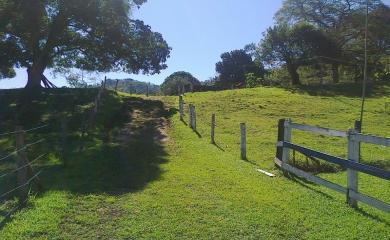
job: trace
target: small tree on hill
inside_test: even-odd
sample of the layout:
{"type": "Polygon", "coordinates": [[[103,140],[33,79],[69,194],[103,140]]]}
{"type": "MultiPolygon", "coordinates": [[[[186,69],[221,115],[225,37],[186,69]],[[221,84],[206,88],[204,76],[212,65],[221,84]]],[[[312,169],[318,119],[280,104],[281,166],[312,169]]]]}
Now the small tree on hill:
{"type": "Polygon", "coordinates": [[[193,90],[197,88],[201,85],[200,81],[191,75],[190,73],[182,71],[180,71],[172,74],[166,78],[164,82],[161,86],[161,90],[163,94],[168,95],[176,95],[193,90]]]}
{"type": "Polygon", "coordinates": [[[258,77],[264,77],[264,68],[261,63],[257,64],[254,62],[250,54],[249,54],[244,50],[234,50],[234,51],[223,53],[221,56],[221,61],[216,64],[216,71],[220,74],[218,80],[219,85],[225,88],[238,85],[240,84],[245,85],[246,73],[252,73],[258,77]]]}

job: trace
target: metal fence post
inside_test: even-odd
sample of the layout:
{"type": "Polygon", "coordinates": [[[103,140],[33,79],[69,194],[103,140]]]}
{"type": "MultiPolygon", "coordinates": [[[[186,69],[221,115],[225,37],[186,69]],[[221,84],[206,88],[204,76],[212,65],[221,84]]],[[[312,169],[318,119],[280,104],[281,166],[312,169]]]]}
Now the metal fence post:
{"type": "MultiPolygon", "coordinates": [[[[357,139],[355,137],[358,133],[356,129],[350,129],[348,132],[348,160],[356,162],[359,162],[360,151],[359,142],[355,140],[357,139]]],[[[352,169],[347,169],[347,186],[348,190],[347,195],[347,201],[349,205],[353,207],[357,207],[357,200],[350,197],[349,191],[350,192],[351,191],[358,192],[358,172],[352,169]]]]}

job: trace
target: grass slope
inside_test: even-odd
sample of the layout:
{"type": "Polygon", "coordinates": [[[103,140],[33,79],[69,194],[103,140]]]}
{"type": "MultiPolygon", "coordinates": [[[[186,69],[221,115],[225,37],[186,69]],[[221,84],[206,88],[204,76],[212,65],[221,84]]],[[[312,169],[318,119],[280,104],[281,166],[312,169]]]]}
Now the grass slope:
{"type": "MultiPolygon", "coordinates": [[[[70,148],[67,167],[61,166],[56,156],[51,157],[51,166],[43,177],[46,192],[32,199],[27,209],[20,211],[0,232],[1,239],[173,239],[322,239],[326,238],[345,239],[388,239],[390,235],[390,215],[362,205],[360,210],[350,209],[345,203],[344,197],[325,188],[297,180],[286,179],[272,166],[275,149],[277,119],[290,116],[295,121],[343,130],[350,128],[358,115],[359,99],[340,96],[327,97],[313,96],[272,88],[259,88],[221,92],[187,94],[184,101],[197,105],[199,136],[192,131],[175,115],[170,118],[169,139],[161,138],[162,133],[158,128],[172,112],[163,111],[160,99],[168,106],[176,105],[176,98],[168,97],[152,100],[143,100],[126,96],[112,97],[112,104],[105,105],[102,115],[108,118],[113,107],[126,110],[128,118],[123,122],[117,122],[112,132],[113,137],[110,143],[102,142],[105,135],[99,128],[83,142],[76,137],[78,132],[74,129],[74,144],[70,148]],[[239,160],[239,122],[246,122],[248,130],[248,161],[239,160]],[[217,146],[209,144],[209,121],[212,112],[217,114],[217,146]],[[274,172],[278,177],[270,178],[255,171],[259,167],[274,172]],[[78,144],[84,144],[85,150],[79,151],[78,144]]],[[[390,102],[389,96],[368,99],[365,132],[386,136],[390,131],[390,116],[383,111],[384,102],[390,102]]],[[[346,153],[345,142],[338,140],[294,132],[293,138],[295,142],[342,156],[346,153]]],[[[390,183],[361,174],[359,178],[362,190],[390,203],[390,183]]],[[[365,162],[388,168],[389,149],[363,145],[363,157],[365,162]]],[[[341,171],[335,173],[321,173],[324,177],[344,185],[346,181],[345,173],[341,171]]]]}

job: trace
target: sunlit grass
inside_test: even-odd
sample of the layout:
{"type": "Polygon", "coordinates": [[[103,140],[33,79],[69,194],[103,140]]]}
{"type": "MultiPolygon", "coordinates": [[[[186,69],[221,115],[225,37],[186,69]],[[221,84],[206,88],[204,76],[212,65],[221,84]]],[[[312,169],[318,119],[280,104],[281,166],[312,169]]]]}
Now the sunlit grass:
{"type": "MultiPolygon", "coordinates": [[[[232,91],[186,94],[185,103],[194,103],[197,109],[199,137],[175,115],[170,120],[169,139],[161,145],[151,141],[150,136],[157,133],[143,130],[142,122],[148,121],[148,117],[141,117],[133,122],[140,133],[133,136],[124,151],[116,142],[105,144],[100,133],[92,133],[84,145],[85,151],[78,152],[78,140],[73,144],[68,167],[64,168],[53,158],[50,162],[55,166],[49,169],[44,177],[46,189],[44,193],[33,198],[27,208],[16,214],[13,218],[0,232],[0,236],[6,239],[228,239],[387,239],[390,235],[390,215],[362,204],[358,211],[345,205],[345,197],[326,188],[283,177],[274,166],[273,159],[276,149],[277,120],[281,118],[290,118],[298,122],[345,130],[352,128],[354,120],[358,118],[359,99],[340,96],[332,97],[310,96],[273,88],[257,88],[232,91]],[[248,131],[248,161],[239,160],[239,122],[246,122],[248,131]],[[216,142],[218,146],[209,144],[210,119],[213,112],[217,114],[216,142]],[[274,179],[257,172],[258,167],[276,174],[274,179]]],[[[381,110],[384,103],[390,101],[389,97],[369,98],[366,117],[365,132],[385,136],[390,132],[390,117],[381,110]]],[[[346,154],[346,140],[329,138],[293,131],[293,141],[319,150],[341,156],[346,154]]],[[[361,174],[360,179],[361,190],[390,203],[390,183],[361,174]]],[[[363,158],[365,163],[375,163],[380,160],[388,163],[390,150],[363,146],[363,158]]],[[[346,185],[346,173],[338,169],[338,173],[321,173],[324,178],[346,185]]],[[[131,110],[150,109],[156,102],[133,100],[131,110]]],[[[177,106],[177,97],[152,97],[164,101],[167,107],[177,106]]],[[[115,104],[107,104],[103,116],[107,117],[115,104]]],[[[123,94],[118,104],[123,104],[130,95],[123,94]]]]}

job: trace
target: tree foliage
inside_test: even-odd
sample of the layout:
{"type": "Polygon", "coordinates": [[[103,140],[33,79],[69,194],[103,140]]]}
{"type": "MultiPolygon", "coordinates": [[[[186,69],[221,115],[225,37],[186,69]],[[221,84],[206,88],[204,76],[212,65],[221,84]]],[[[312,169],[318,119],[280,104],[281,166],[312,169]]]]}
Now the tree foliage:
{"type": "MultiPolygon", "coordinates": [[[[366,0],[316,0],[312,1],[306,0],[285,0],[282,7],[275,16],[275,18],[279,24],[295,25],[303,22],[308,23],[322,30],[328,38],[332,39],[335,51],[327,56],[319,54],[313,56],[321,59],[323,63],[332,65],[332,77],[334,82],[339,82],[339,70],[340,66],[354,71],[356,76],[360,74],[364,60],[363,56],[366,4],[366,0]]],[[[369,47],[369,64],[372,73],[379,69],[383,69],[383,66],[378,66],[385,53],[389,51],[389,18],[390,14],[389,7],[383,4],[382,0],[369,0],[369,25],[368,29],[369,33],[368,37],[369,47]]],[[[332,48],[327,49],[332,51],[332,48]]]]}
{"type": "Polygon", "coordinates": [[[90,71],[99,71],[103,72],[120,70],[130,73],[159,73],[162,69],[166,68],[165,61],[169,57],[170,49],[161,34],[152,31],[150,27],[141,21],[130,19],[131,12],[134,7],[138,7],[147,0],[33,0],[0,0],[0,77],[14,77],[14,68],[28,68],[28,86],[35,87],[39,86],[44,72],[46,68],[63,69],[75,68],[90,71]]]}
{"type": "Polygon", "coordinates": [[[285,24],[281,24],[267,29],[263,40],[260,46],[261,59],[270,66],[279,66],[285,64],[292,80],[292,84],[297,85],[301,84],[297,70],[301,66],[308,65],[320,60],[312,56],[319,56],[317,55],[328,56],[333,56],[336,54],[337,48],[332,40],[327,37],[322,31],[309,24],[299,24],[292,26],[285,24]]]}
{"type": "Polygon", "coordinates": [[[179,94],[191,91],[195,89],[201,85],[200,81],[193,76],[189,73],[184,71],[180,71],[172,74],[166,78],[164,82],[161,86],[161,90],[164,95],[179,95],[179,94]]]}
{"type": "Polygon", "coordinates": [[[257,77],[263,77],[264,73],[264,68],[260,61],[257,63],[253,61],[252,56],[244,50],[235,50],[230,52],[226,52],[221,55],[221,61],[216,64],[216,70],[219,74],[218,83],[221,87],[229,87],[238,85],[245,84],[246,74],[249,73],[253,73],[257,77]]]}

